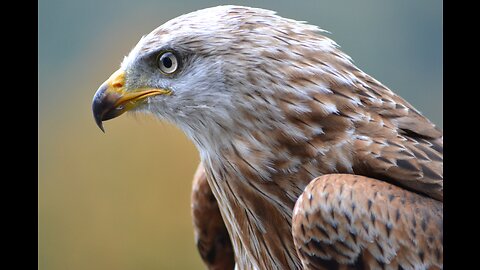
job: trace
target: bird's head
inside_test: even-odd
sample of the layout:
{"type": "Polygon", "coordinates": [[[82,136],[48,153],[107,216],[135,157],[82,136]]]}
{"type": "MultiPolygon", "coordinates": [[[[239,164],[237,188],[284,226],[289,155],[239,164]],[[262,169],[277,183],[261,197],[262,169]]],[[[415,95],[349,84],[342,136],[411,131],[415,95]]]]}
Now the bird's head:
{"type": "Polygon", "coordinates": [[[202,134],[206,137],[214,135],[215,130],[220,130],[224,134],[234,130],[276,128],[272,123],[281,124],[286,111],[303,112],[308,109],[303,102],[303,98],[309,101],[313,100],[306,91],[327,92],[327,84],[315,81],[317,77],[328,70],[328,66],[319,71],[321,54],[327,54],[341,62],[350,63],[349,58],[339,51],[333,41],[319,34],[321,30],[315,26],[277,16],[274,12],[261,9],[233,6],[220,6],[201,10],[180,16],[164,24],[142,38],[123,61],[119,70],[101,85],[93,99],[93,113],[97,124],[103,130],[102,122],[118,116],[127,111],[137,111],[151,113],[160,118],[176,124],[188,135],[195,140],[196,135],[202,134]],[[294,94],[297,100],[294,104],[285,104],[279,101],[294,94]]]}

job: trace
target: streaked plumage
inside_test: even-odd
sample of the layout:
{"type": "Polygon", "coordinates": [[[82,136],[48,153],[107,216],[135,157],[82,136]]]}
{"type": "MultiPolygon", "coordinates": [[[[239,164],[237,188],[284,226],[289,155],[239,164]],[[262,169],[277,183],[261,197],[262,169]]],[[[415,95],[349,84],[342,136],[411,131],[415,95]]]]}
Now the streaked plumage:
{"type": "MultiPolygon", "coordinates": [[[[171,20],[144,37],[124,60],[118,73],[105,82],[95,95],[93,109],[97,123],[117,116],[127,110],[147,112],[178,125],[196,145],[211,189],[230,237],[238,269],[298,269],[307,268],[346,269],[350,268],[367,269],[433,269],[442,268],[443,258],[443,132],[398,95],[356,67],[331,39],[325,37],[320,28],[278,16],[267,10],[234,6],[220,6],[187,14],[171,20]],[[164,51],[173,51],[181,64],[177,73],[163,74],[155,62],[164,51]]],[[[197,232],[221,229],[224,224],[211,224],[196,213],[205,209],[215,209],[214,202],[202,199],[206,186],[196,189],[201,173],[199,169],[193,195],[194,217],[202,258],[217,244],[213,237],[206,238],[197,232]]]]}
{"type": "Polygon", "coordinates": [[[203,167],[200,163],[194,176],[191,203],[192,213],[194,228],[195,242],[199,251],[200,255],[202,259],[209,269],[214,270],[233,269],[235,264],[233,248],[227,230],[225,226],[215,198],[208,184],[203,167]]]}

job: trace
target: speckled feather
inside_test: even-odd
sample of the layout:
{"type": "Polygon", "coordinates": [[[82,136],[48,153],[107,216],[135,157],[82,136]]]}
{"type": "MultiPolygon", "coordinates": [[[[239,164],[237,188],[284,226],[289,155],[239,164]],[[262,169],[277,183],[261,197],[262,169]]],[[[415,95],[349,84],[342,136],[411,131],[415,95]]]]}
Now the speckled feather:
{"type": "MultiPolygon", "coordinates": [[[[211,191],[215,197],[234,250],[236,267],[240,269],[297,269],[317,263],[309,255],[303,236],[291,231],[300,223],[307,227],[327,222],[319,209],[341,202],[315,200],[318,204],[299,209],[292,224],[293,209],[298,198],[305,195],[304,190],[314,178],[331,174],[343,174],[334,178],[325,178],[332,188],[338,187],[337,181],[345,181],[345,188],[357,194],[348,201],[357,205],[364,212],[380,216],[398,210],[404,219],[396,224],[390,236],[397,239],[390,243],[415,251],[423,260],[418,260],[404,252],[392,253],[384,258],[385,268],[396,266],[400,261],[409,260],[416,270],[430,264],[442,269],[441,258],[436,260],[422,244],[415,250],[413,244],[421,241],[422,234],[416,232],[410,242],[401,240],[412,230],[418,228],[403,220],[413,218],[422,224],[422,218],[411,211],[419,209],[432,212],[431,224],[440,236],[443,232],[437,223],[442,221],[443,197],[443,132],[398,95],[356,67],[348,56],[316,26],[280,17],[267,10],[234,6],[220,6],[183,15],[164,24],[143,38],[121,64],[127,75],[127,87],[132,88],[146,86],[169,89],[172,95],[151,97],[145,106],[139,106],[137,110],[151,113],[180,127],[194,143],[199,151],[211,191]],[[161,77],[146,59],[166,48],[174,50],[182,57],[182,70],[173,77],[161,77]],[[368,210],[368,195],[382,193],[416,199],[407,205],[378,200],[374,208],[368,210]],[[298,216],[311,211],[311,218],[298,216]],[[370,185],[373,181],[390,183],[370,185]],[[350,179],[359,179],[354,185],[350,179]],[[362,197],[359,188],[365,189],[362,197]]],[[[359,244],[355,252],[357,260],[370,262],[369,256],[376,256],[375,245],[384,245],[388,233],[379,222],[375,227],[378,238],[373,237],[374,244],[359,244]]],[[[338,231],[343,232],[352,227],[346,219],[338,219],[338,231]]],[[[347,242],[337,241],[331,246],[351,256],[344,246],[347,242]]],[[[334,256],[335,263],[340,265],[350,262],[334,256]]],[[[443,243],[434,239],[437,250],[443,249],[443,243]]],[[[201,244],[201,253],[208,248],[201,244]]],[[[330,194],[342,192],[335,189],[330,194]]]]}
{"type": "Polygon", "coordinates": [[[293,237],[305,269],[440,269],[443,265],[443,205],[439,201],[410,192],[388,183],[361,176],[338,174],[331,174],[316,178],[309,184],[296,203],[293,220],[293,237]]]}

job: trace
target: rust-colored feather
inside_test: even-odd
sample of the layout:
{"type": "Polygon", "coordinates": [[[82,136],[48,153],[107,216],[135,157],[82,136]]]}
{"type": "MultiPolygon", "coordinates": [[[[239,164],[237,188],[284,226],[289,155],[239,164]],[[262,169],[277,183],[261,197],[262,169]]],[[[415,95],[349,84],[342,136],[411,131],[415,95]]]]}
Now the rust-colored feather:
{"type": "Polygon", "coordinates": [[[233,250],[229,236],[219,210],[217,202],[207,182],[204,169],[201,163],[200,163],[194,176],[192,194],[192,212],[195,238],[196,244],[202,259],[210,270],[223,270],[234,269],[235,264],[233,250]]]}

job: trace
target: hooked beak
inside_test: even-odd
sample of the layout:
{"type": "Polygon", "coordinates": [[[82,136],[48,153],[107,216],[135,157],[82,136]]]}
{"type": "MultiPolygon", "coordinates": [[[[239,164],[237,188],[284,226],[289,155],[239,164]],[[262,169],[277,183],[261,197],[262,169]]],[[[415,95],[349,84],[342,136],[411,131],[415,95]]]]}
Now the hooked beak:
{"type": "Polygon", "coordinates": [[[166,89],[146,88],[141,88],[127,91],[125,88],[125,71],[120,69],[111,75],[99,88],[93,97],[92,108],[94,119],[99,128],[105,133],[102,122],[119,116],[125,112],[134,108],[140,104],[140,102],[151,96],[160,95],[170,95],[171,91],[166,89]]]}

